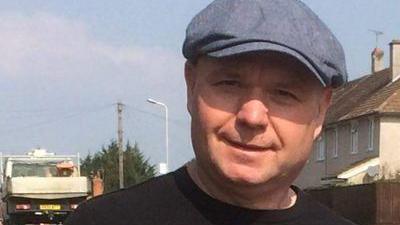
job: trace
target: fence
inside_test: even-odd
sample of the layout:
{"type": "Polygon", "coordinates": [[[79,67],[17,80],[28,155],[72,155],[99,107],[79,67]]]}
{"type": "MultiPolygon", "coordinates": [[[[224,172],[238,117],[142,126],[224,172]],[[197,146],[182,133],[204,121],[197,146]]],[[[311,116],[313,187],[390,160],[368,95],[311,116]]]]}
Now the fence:
{"type": "Polygon", "coordinates": [[[305,190],[319,201],[343,216],[361,225],[400,225],[400,183],[394,182],[380,182],[376,183],[342,187],[334,187],[317,189],[305,190]]]}

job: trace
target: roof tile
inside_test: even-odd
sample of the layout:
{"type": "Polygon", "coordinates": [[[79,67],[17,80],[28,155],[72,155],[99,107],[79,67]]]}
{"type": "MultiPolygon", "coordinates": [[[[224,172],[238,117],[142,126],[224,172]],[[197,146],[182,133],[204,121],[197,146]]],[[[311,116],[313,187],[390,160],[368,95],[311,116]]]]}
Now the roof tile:
{"type": "Polygon", "coordinates": [[[373,74],[367,75],[352,81],[345,85],[339,88],[334,90],[332,102],[331,106],[328,111],[325,123],[328,124],[376,112],[383,112],[386,110],[400,112],[400,81],[391,82],[391,76],[389,68],[373,74]],[[399,92],[399,94],[394,95],[395,92],[399,92]],[[386,102],[385,106],[382,105],[386,102]]]}

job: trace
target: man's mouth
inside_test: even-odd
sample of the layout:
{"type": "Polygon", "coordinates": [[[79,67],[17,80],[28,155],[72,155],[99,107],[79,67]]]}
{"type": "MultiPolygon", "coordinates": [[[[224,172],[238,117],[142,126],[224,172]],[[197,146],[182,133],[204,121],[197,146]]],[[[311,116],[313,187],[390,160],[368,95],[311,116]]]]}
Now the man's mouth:
{"type": "Polygon", "coordinates": [[[272,144],[260,144],[244,143],[237,141],[232,140],[227,138],[223,138],[224,142],[234,147],[242,150],[251,151],[264,151],[273,149],[272,146],[272,144]]]}

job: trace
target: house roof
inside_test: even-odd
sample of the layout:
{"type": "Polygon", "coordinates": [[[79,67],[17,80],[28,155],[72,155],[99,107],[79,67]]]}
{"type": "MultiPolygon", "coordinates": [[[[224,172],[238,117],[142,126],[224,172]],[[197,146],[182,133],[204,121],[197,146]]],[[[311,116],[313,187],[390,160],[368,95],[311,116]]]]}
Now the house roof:
{"type": "Polygon", "coordinates": [[[364,76],[350,82],[345,85],[334,90],[332,104],[328,111],[325,123],[330,124],[341,121],[346,120],[365,115],[376,113],[387,113],[400,112],[400,78],[392,82],[391,79],[391,72],[389,68],[375,73],[364,76]]]}
{"type": "Polygon", "coordinates": [[[367,172],[371,167],[375,167],[375,168],[380,165],[380,162],[379,157],[370,157],[365,159],[354,163],[340,172],[337,176],[337,178],[347,179],[356,175],[367,172]]]}

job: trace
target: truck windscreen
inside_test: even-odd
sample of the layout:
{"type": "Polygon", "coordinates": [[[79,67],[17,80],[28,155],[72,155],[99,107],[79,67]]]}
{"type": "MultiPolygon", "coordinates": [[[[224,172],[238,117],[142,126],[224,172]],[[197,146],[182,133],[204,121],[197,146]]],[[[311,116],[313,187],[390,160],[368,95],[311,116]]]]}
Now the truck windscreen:
{"type": "Polygon", "coordinates": [[[58,176],[57,168],[56,167],[56,163],[23,163],[19,162],[13,164],[12,175],[12,177],[54,177],[58,176]]]}

